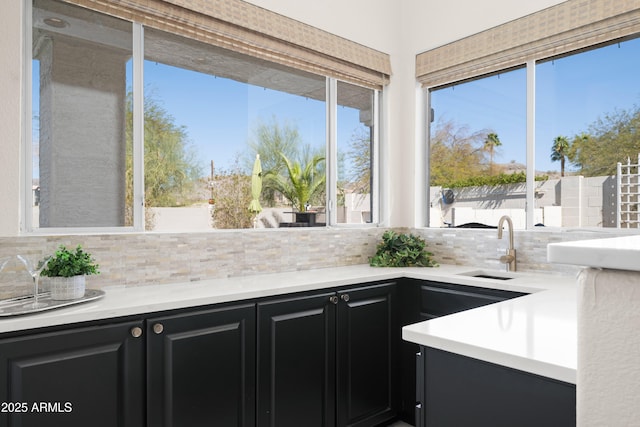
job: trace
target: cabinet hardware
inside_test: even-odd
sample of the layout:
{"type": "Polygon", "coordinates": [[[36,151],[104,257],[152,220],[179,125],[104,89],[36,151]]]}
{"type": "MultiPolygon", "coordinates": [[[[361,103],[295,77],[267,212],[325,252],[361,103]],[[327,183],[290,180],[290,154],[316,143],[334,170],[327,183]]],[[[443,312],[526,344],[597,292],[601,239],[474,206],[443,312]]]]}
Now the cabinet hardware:
{"type": "Polygon", "coordinates": [[[350,299],[349,294],[343,294],[342,293],[341,298],[344,302],[348,302],[350,299]]]}
{"type": "Polygon", "coordinates": [[[329,300],[332,304],[337,304],[339,300],[337,296],[335,295],[334,295],[330,297],[329,300]]]}
{"type": "Polygon", "coordinates": [[[135,338],[140,338],[138,337],[142,336],[143,332],[142,328],[138,327],[132,327],[130,331],[131,335],[135,338]]]}
{"type": "Polygon", "coordinates": [[[164,328],[162,323],[157,323],[153,325],[153,330],[155,334],[160,334],[162,333],[164,328]]]}

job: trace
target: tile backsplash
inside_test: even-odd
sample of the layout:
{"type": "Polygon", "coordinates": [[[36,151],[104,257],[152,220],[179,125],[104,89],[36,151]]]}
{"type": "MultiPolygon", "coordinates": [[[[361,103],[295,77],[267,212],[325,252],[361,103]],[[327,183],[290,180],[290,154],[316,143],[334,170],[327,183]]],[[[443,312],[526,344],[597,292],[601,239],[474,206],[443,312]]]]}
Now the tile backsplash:
{"type": "MultiPolygon", "coordinates": [[[[385,228],[317,228],[313,229],[271,229],[220,231],[205,233],[130,233],[83,235],[0,237],[0,258],[17,254],[42,255],[53,252],[61,243],[71,248],[80,244],[95,257],[100,266],[101,274],[90,278],[88,284],[95,288],[113,285],[137,286],[218,278],[343,266],[368,263],[385,228]]],[[[508,239],[498,240],[496,230],[474,229],[427,229],[410,230],[424,238],[435,259],[442,264],[468,265],[472,267],[503,270],[504,266],[497,261],[508,245],[508,239]]],[[[537,230],[516,232],[514,237],[519,271],[544,272],[555,274],[576,275],[578,267],[550,264],[546,262],[546,244],[556,242],[611,237],[629,234],[624,232],[537,230]]],[[[8,285],[13,288],[23,283],[29,293],[29,276],[16,280],[5,276],[5,281],[0,276],[0,286],[8,285]]]]}

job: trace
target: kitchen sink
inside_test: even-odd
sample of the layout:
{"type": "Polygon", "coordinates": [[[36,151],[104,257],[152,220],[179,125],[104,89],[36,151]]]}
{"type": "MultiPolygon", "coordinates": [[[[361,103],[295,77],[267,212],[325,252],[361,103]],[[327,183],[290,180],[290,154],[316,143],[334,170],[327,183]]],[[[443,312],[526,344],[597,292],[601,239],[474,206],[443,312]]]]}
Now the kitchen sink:
{"type": "Polygon", "coordinates": [[[516,276],[510,273],[506,272],[495,271],[477,270],[462,273],[458,273],[458,275],[476,278],[495,280],[510,280],[515,278],[516,276]]]}

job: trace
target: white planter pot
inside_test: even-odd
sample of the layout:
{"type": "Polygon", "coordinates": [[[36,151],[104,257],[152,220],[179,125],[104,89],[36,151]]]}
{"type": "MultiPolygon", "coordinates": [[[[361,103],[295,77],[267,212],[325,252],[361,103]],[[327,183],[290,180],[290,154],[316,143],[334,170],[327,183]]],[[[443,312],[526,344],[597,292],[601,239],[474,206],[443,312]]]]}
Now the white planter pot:
{"type": "Polygon", "coordinates": [[[83,297],[85,293],[85,275],[77,275],[79,276],[65,277],[49,277],[47,281],[49,285],[49,289],[51,293],[51,298],[54,300],[71,300],[83,297]]]}

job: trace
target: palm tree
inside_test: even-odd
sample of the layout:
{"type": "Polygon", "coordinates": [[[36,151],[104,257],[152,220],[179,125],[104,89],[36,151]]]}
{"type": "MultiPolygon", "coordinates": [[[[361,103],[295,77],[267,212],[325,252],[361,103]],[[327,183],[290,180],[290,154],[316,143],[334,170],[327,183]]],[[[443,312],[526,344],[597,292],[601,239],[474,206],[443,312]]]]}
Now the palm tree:
{"type": "Polygon", "coordinates": [[[565,177],[565,160],[569,152],[570,146],[568,139],[564,136],[557,136],[554,140],[550,157],[552,161],[560,161],[561,171],[561,177],[565,177]]]}
{"type": "Polygon", "coordinates": [[[282,194],[292,203],[292,207],[300,212],[306,211],[305,204],[309,202],[324,189],[325,179],[325,174],[317,168],[318,164],[326,159],[322,156],[313,156],[303,165],[299,162],[289,160],[282,152],[280,154],[286,166],[288,176],[286,177],[276,172],[270,171],[265,174],[265,187],[272,188],[282,194]]]}
{"type": "Polygon", "coordinates": [[[494,153],[495,147],[501,146],[502,144],[497,134],[495,133],[489,133],[486,138],[484,143],[484,147],[490,154],[490,174],[493,175],[493,163],[494,153]]]}

